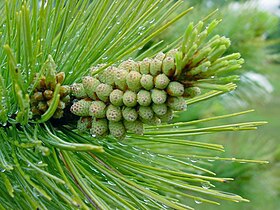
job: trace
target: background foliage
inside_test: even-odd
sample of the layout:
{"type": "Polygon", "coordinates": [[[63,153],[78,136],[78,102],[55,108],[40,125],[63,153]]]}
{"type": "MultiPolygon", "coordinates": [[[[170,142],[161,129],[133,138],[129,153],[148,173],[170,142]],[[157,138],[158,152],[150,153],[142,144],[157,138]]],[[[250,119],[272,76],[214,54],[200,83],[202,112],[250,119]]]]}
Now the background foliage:
{"type": "MultiPolygon", "coordinates": [[[[238,1],[241,4],[236,3],[237,1],[193,1],[188,3],[195,6],[195,14],[188,18],[198,18],[202,14],[218,7],[224,24],[217,28],[218,33],[224,34],[231,38],[233,44],[231,49],[234,50],[235,46],[239,50],[246,61],[242,70],[242,74],[238,89],[233,93],[225,96],[221,96],[219,100],[208,101],[198,105],[197,108],[181,116],[183,119],[191,119],[199,117],[202,115],[213,115],[227,111],[248,107],[256,109],[256,113],[247,116],[244,118],[254,120],[260,117],[267,119],[269,123],[267,126],[263,127],[253,135],[240,135],[230,134],[217,137],[217,142],[223,142],[226,149],[226,156],[244,156],[248,158],[259,159],[263,158],[269,160],[270,164],[266,166],[257,166],[242,164],[222,163],[218,162],[213,166],[222,174],[226,174],[235,178],[236,182],[232,182],[229,186],[224,185],[220,186],[226,190],[229,187],[235,189],[235,193],[241,194],[247,197],[252,202],[239,204],[225,203],[219,207],[214,207],[213,209],[277,209],[279,206],[279,188],[280,184],[279,175],[280,171],[279,164],[279,122],[278,118],[279,114],[280,95],[279,76],[279,40],[280,36],[279,17],[270,11],[266,11],[261,9],[269,7],[262,4],[258,7],[256,1],[252,2],[248,1],[238,1]],[[203,112],[200,110],[208,110],[203,112]]],[[[209,205],[200,205],[199,209],[212,209],[209,205]]],[[[277,4],[271,6],[272,11],[277,11],[277,4]]],[[[261,2],[263,3],[272,4],[274,1],[261,2]]],[[[171,30],[168,36],[174,34],[171,30]]],[[[181,28],[179,23],[177,29],[181,28]]]]}
{"type": "Polygon", "coordinates": [[[251,203],[237,204],[223,202],[220,209],[239,208],[250,209],[276,209],[279,204],[279,164],[280,150],[276,140],[278,121],[279,92],[277,56],[279,31],[276,30],[279,19],[271,14],[247,7],[235,9],[229,5],[229,1],[196,1],[183,3],[179,1],[103,1],[99,3],[95,1],[28,1],[15,1],[0,1],[0,44],[5,47],[0,50],[0,67],[1,71],[0,90],[1,97],[0,160],[0,209],[10,208],[25,209],[35,208],[48,209],[66,209],[78,207],[85,208],[92,207],[107,209],[114,207],[133,209],[139,206],[144,209],[153,209],[166,208],[185,209],[192,206],[198,209],[218,209],[206,203],[218,204],[216,198],[237,201],[247,201],[239,196],[214,190],[213,181],[217,188],[235,193],[251,200],[251,203]],[[53,57],[60,71],[67,73],[65,84],[71,84],[87,74],[90,67],[99,63],[113,64],[130,57],[139,60],[160,50],[165,50],[174,46],[174,41],[183,34],[187,22],[201,20],[217,7],[221,8],[217,18],[223,17],[224,21],[214,32],[230,37],[233,43],[229,53],[240,51],[246,61],[242,74],[239,91],[213,99],[191,105],[188,111],[179,115],[176,121],[188,121],[185,125],[175,124],[167,128],[180,132],[183,128],[188,135],[168,141],[168,139],[157,137],[158,132],[164,131],[165,127],[148,127],[147,135],[142,137],[130,135],[124,143],[108,138],[97,141],[72,131],[76,124],[54,126],[48,122],[42,125],[35,125],[29,122],[28,101],[26,95],[32,91],[33,78],[36,72],[40,71],[50,53],[53,57]],[[258,109],[256,113],[234,118],[237,122],[252,121],[270,118],[271,123],[254,134],[219,133],[221,131],[229,131],[253,129],[262,122],[226,127],[234,121],[226,114],[248,109],[248,107],[258,109]],[[270,159],[270,165],[243,164],[244,159],[270,159]],[[227,179],[213,177],[212,169],[219,177],[233,177],[236,182],[222,183],[227,179]],[[197,9],[178,22],[188,11],[189,6],[194,4],[197,9]],[[204,129],[215,134],[199,136],[196,132],[203,134],[204,129]],[[222,119],[215,121],[213,117],[223,115],[222,119]],[[226,152],[222,154],[223,148],[220,144],[226,145],[226,152]],[[264,83],[266,76],[270,79],[268,83],[264,83]],[[215,125],[226,125],[222,129],[215,125]],[[197,118],[203,122],[197,123],[197,118]]]}

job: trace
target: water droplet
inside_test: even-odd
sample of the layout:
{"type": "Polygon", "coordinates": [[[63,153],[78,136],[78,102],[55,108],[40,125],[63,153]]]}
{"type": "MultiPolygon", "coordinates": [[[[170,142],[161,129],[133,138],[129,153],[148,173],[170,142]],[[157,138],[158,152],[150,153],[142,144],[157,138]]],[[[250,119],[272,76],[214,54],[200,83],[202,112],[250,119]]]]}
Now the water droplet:
{"type": "Polygon", "coordinates": [[[152,19],[149,23],[151,24],[155,22],[155,19],[152,19]]]}
{"type": "Polygon", "coordinates": [[[145,199],[143,200],[145,204],[149,204],[151,202],[147,199],[145,199]]]}
{"type": "Polygon", "coordinates": [[[103,60],[108,60],[108,57],[106,56],[101,59],[103,60]]]}
{"type": "Polygon", "coordinates": [[[91,166],[89,167],[97,174],[101,173],[95,168],[91,166]]]}
{"type": "Polygon", "coordinates": [[[121,142],[118,142],[119,145],[125,147],[129,146],[121,142]]]}
{"type": "Polygon", "coordinates": [[[149,152],[147,153],[151,158],[155,158],[157,156],[154,154],[149,152]]]}
{"type": "Polygon", "coordinates": [[[190,160],[192,163],[196,163],[197,161],[198,160],[194,158],[190,158],[190,160]]]}
{"type": "Polygon", "coordinates": [[[7,169],[0,169],[0,172],[4,173],[6,170],[7,169]]]}
{"type": "Polygon", "coordinates": [[[203,182],[202,184],[202,188],[207,189],[211,188],[210,187],[210,184],[206,182],[203,182]]]}
{"type": "Polygon", "coordinates": [[[110,42],[111,45],[115,40],[115,38],[113,38],[110,42]]]}
{"type": "Polygon", "coordinates": [[[116,24],[118,25],[122,22],[119,21],[117,21],[116,24]]]}
{"type": "Polygon", "coordinates": [[[203,202],[200,200],[194,200],[196,204],[201,204],[203,202]]]}
{"type": "Polygon", "coordinates": [[[116,184],[110,181],[107,182],[107,183],[112,186],[116,186],[116,184]]]}
{"type": "Polygon", "coordinates": [[[109,148],[107,149],[113,150],[115,148],[111,145],[106,146],[109,148]]]}
{"type": "Polygon", "coordinates": [[[137,151],[141,151],[142,150],[136,147],[132,147],[133,150],[137,151]]]}

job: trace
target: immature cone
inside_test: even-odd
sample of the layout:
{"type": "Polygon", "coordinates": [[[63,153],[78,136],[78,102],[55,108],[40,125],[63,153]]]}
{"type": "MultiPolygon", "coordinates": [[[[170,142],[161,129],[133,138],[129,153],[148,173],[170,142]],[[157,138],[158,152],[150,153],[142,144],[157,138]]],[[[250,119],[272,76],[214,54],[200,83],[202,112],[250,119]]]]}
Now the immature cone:
{"type": "MultiPolygon", "coordinates": [[[[105,66],[101,65],[92,68],[92,76],[83,77],[82,84],[74,84],[72,87],[72,95],[81,101],[73,103],[71,109],[72,113],[81,116],[92,116],[92,124],[91,133],[97,136],[102,136],[110,134],[116,138],[121,139],[124,137],[127,131],[137,134],[143,134],[143,124],[153,125],[157,125],[161,123],[168,123],[172,120],[174,111],[181,111],[186,110],[187,106],[186,102],[188,98],[194,97],[200,94],[200,87],[217,90],[223,89],[227,90],[227,86],[223,86],[223,81],[230,81],[228,77],[218,78],[224,73],[228,73],[241,67],[243,61],[238,53],[236,53],[222,57],[223,52],[228,48],[230,44],[229,40],[224,37],[216,36],[205,43],[206,37],[213,29],[217,25],[218,21],[214,20],[209,26],[202,30],[201,24],[196,29],[191,23],[186,32],[181,48],[171,50],[165,54],[161,52],[157,54],[154,58],[145,58],[144,60],[136,62],[130,59],[121,63],[118,67],[108,67],[96,76],[95,71],[105,66]],[[86,98],[90,98],[94,102],[87,103],[86,98]]],[[[51,92],[34,95],[38,100],[47,95],[51,96],[51,92]]],[[[45,103],[40,103],[40,109],[45,110],[45,103]]]]}
{"type": "Polygon", "coordinates": [[[92,118],[90,117],[81,117],[78,121],[77,125],[77,129],[81,132],[83,133],[88,131],[91,127],[92,123],[92,118]]]}
{"type": "Polygon", "coordinates": [[[118,139],[123,139],[125,137],[126,131],[126,130],[122,122],[117,122],[109,121],[109,130],[112,136],[113,136],[118,139]]]}
{"type": "Polygon", "coordinates": [[[74,85],[74,89],[66,85],[61,85],[64,81],[65,77],[65,73],[63,72],[56,73],[56,66],[52,58],[50,56],[44,65],[46,70],[40,78],[39,74],[35,74],[34,82],[36,85],[34,92],[30,95],[31,106],[31,110],[34,118],[37,118],[44,114],[53,104],[54,97],[57,97],[59,93],[59,101],[55,111],[52,117],[55,118],[59,118],[63,117],[64,113],[64,109],[70,104],[70,93],[71,89],[76,93],[76,98],[84,99],[87,96],[83,90],[84,90],[83,84],[79,84],[78,87],[74,85]],[[58,92],[54,95],[57,87],[59,87],[58,92]]]}
{"type": "Polygon", "coordinates": [[[83,99],[81,100],[80,100],[76,102],[71,106],[70,111],[74,114],[78,116],[89,116],[89,109],[91,105],[91,100],[83,99]]]}
{"type": "Polygon", "coordinates": [[[107,135],[109,127],[108,129],[108,120],[103,118],[104,119],[94,119],[93,118],[91,127],[90,131],[91,135],[95,137],[101,137],[107,135]]]}
{"type": "Polygon", "coordinates": [[[104,118],[106,114],[105,108],[106,110],[106,104],[104,102],[100,101],[92,101],[89,107],[89,112],[88,110],[89,115],[94,117],[97,118],[104,118]]]}

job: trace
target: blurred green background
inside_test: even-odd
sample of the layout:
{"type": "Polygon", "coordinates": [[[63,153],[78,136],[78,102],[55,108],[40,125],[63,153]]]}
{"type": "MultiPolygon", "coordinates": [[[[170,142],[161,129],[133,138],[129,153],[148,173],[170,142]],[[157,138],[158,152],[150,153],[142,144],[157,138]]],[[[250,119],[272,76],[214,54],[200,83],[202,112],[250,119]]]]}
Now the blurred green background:
{"type": "Polygon", "coordinates": [[[257,110],[238,119],[246,121],[264,120],[270,123],[260,128],[256,132],[233,133],[216,136],[211,134],[207,139],[224,145],[226,150],[223,156],[250,159],[269,160],[270,163],[264,165],[235,163],[228,161],[213,163],[214,170],[218,176],[235,178],[234,182],[219,184],[220,189],[238,194],[250,200],[250,203],[240,203],[222,202],[221,206],[213,206],[206,204],[197,204],[196,209],[205,210],[217,209],[220,210],[237,209],[252,210],[273,210],[280,209],[280,146],[279,142],[280,136],[280,20],[280,1],[276,0],[245,1],[219,0],[214,1],[206,0],[190,0],[186,2],[186,6],[194,6],[195,8],[193,12],[163,35],[159,39],[173,40],[181,34],[188,23],[192,21],[195,23],[219,7],[219,11],[214,17],[224,19],[216,31],[216,33],[224,35],[230,38],[232,42],[232,46],[229,53],[239,51],[246,62],[241,71],[241,79],[236,90],[220,97],[220,99],[209,100],[197,105],[193,105],[191,109],[183,115],[179,116],[179,120],[183,120],[198,119],[202,117],[236,112],[251,109],[257,110]]]}

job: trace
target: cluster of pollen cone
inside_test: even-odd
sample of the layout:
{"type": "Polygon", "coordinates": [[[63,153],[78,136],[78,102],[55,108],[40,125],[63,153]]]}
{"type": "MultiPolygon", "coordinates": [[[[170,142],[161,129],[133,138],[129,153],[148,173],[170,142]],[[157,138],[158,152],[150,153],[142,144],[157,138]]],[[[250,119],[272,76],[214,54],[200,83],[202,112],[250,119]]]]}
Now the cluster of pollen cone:
{"type": "Polygon", "coordinates": [[[215,20],[203,29],[204,22],[199,22],[195,27],[192,22],[187,28],[183,38],[182,46],[165,53],[160,52],[153,58],[146,58],[141,61],[126,60],[119,65],[106,67],[102,64],[91,69],[90,75],[82,78],[82,82],[69,85],[62,85],[65,77],[64,73],[55,73],[56,65],[50,55],[42,70],[42,76],[35,76],[36,87],[31,98],[31,105],[33,116],[41,116],[49,110],[54,110],[52,118],[62,118],[66,107],[71,104],[70,113],[80,117],[76,127],[82,132],[89,132],[92,136],[101,137],[111,135],[118,139],[124,138],[127,132],[134,133],[140,135],[144,133],[144,125],[156,125],[162,123],[167,123],[172,120],[174,111],[182,111],[187,109],[186,99],[200,94],[200,88],[227,91],[234,90],[235,86],[226,85],[238,77],[228,75],[233,71],[239,69],[244,61],[240,57],[239,52],[223,56],[230,45],[230,40],[222,36],[216,35],[210,39],[206,38],[220,21],[215,20]]]}
{"type": "MultiPolygon", "coordinates": [[[[173,78],[176,72],[175,57],[177,50],[172,50],[166,54],[160,52],[152,59],[147,58],[142,61],[138,62],[131,60],[124,61],[117,67],[110,66],[95,76],[91,76],[87,76],[82,79],[82,83],[76,83],[71,86],[71,92],[78,100],[72,105],[70,110],[72,113],[81,117],[78,123],[78,129],[82,131],[88,131],[93,135],[99,137],[110,134],[119,139],[123,138],[127,131],[140,135],[143,134],[143,124],[156,125],[160,123],[168,123],[173,117],[173,111],[184,111],[187,107],[185,98],[193,96],[199,93],[200,89],[196,87],[187,87],[173,78]]],[[[92,75],[102,67],[102,66],[94,67],[91,71],[92,75]]]]}

